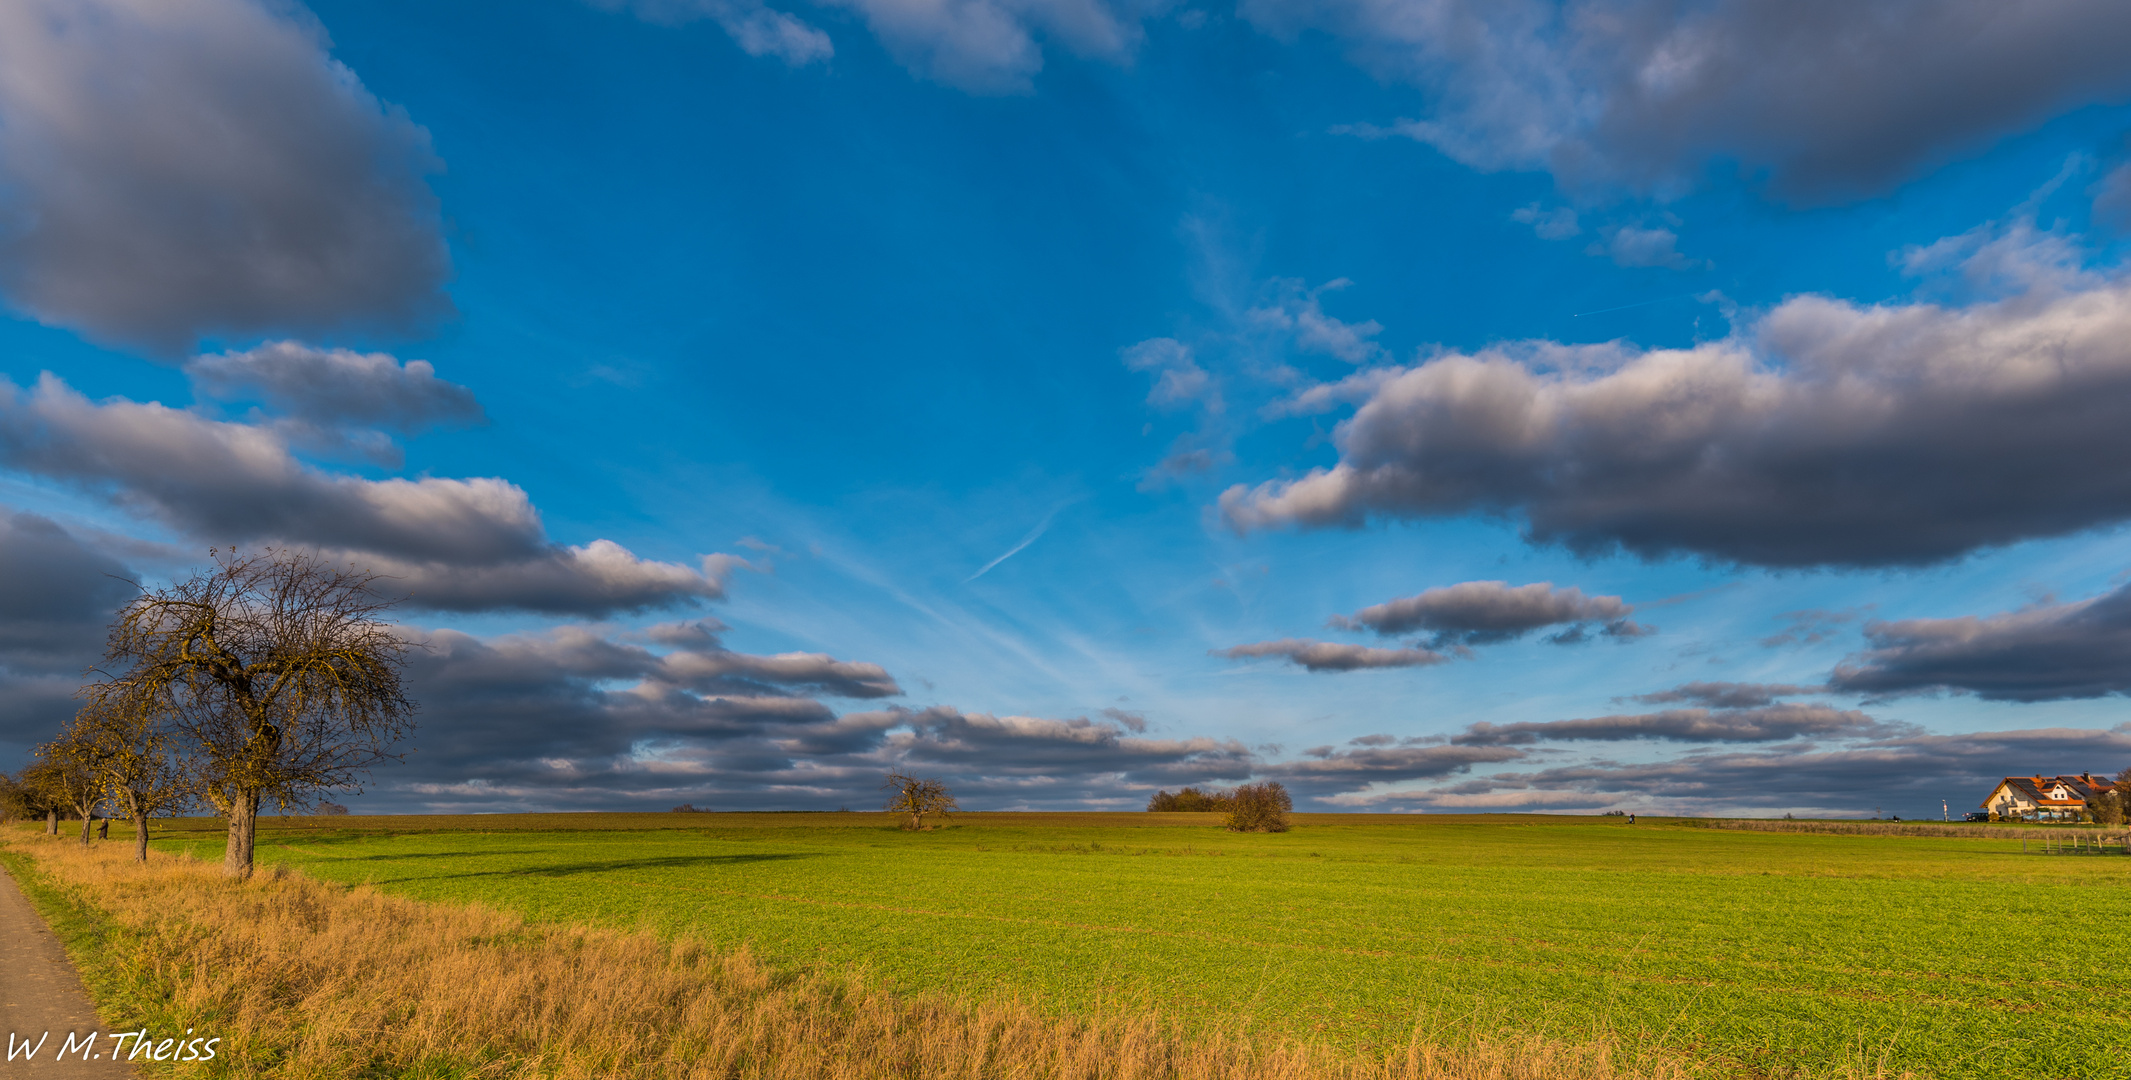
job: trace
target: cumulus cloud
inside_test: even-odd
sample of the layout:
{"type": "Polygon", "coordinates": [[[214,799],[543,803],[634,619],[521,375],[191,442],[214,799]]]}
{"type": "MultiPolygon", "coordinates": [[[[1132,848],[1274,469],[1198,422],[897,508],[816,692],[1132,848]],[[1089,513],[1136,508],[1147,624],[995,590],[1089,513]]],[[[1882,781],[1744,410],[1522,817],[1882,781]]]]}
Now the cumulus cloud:
{"type": "Polygon", "coordinates": [[[1370,669],[1429,666],[1448,662],[1451,657],[1428,649],[1414,648],[1388,649],[1342,643],[1290,638],[1235,646],[1210,653],[1227,659],[1283,658],[1312,672],[1339,672],[1370,669]]]}
{"type": "Polygon", "coordinates": [[[450,270],[436,200],[425,179],[442,168],[423,129],[373,96],[351,70],[328,57],[323,31],[301,11],[244,0],[26,0],[0,9],[0,295],[29,316],[106,340],[177,353],[205,334],[318,333],[365,326],[405,330],[450,313],[442,288],[450,270]]]}
{"type": "Polygon", "coordinates": [[[437,378],[432,364],[423,360],[399,361],[391,355],[317,348],[292,341],[277,341],[246,350],[194,357],[183,366],[199,396],[217,400],[258,400],[289,417],[321,427],[357,426],[383,428],[410,434],[433,428],[479,424],[487,418],[470,389],[437,378]]]}
{"type": "Polygon", "coordinates": [[[1425,590],[1419,594],[1364,608],[1350,616],[1335,616],[1329,623],[1338,628],[1371,630],[1381,635],[1396,635],[1419,631],[1433,631],[1432,647],[1491,644],[1512,640],[1549,625],[1567,628],[1550,639],[1565,644],[1584,640],[1583,624],[1603,623],[1600,633],[1619,638],[1634,638],[1654,631],[1629,619],[1634,609],[1616,596],[1586,596],[1578,587],[1555,587],[1546,581],[1513,587],[1502,581],[1473,581],[1425,590]]]}
{"type": "Polygon", "coordinates": [[[772,56],[794,67],[829,59],[835,54],[829,35],[796,16],[766,6],[758,0],[591,0],[594,6],[611,11],[626,9],[649,22],[673,26],[706,19],[715,22],[748,56],[772,56]]]}
{"type": "Polygon", "coordinates": [[[325,472],[299,461],[273,426],[220,421],[153,403],[90,401],[48,373],[29,392],[0,381],[0,463],[109,495],[115,502],[209,543],[290,543],[349,558],[397,578],[417,604],[446,609],[510,608],[591,615],[722,596],[722,560],[698,568],[641,559],[610,541],[568,548],[548,540],[538,513],[523,490],[499,478],[368,479],[325,472]]]}
{"type": "Polygon", "coordinates": [[[2033,702],[2131,694],[2131,585],[2095,597],[2070,603],[2050,603],[1984,617],[1931,618],[1868,622],[1863,628],[1870,648],[1838,665],[1829,683],[1838,690],[1882,696],[1938,692],[1970,693],[1987,700],[2033,702]]]}
{"type": "Polygon", "coordinates": [[[1567,186],[1672,196],[1693,186],[1715,161],[1767,176],[1778,196],[1821,202],[1879,192],[1944,161],[2081,104],[2131,97],[2131,77],[2119,60],[2131,43],[2131,12],[2106,0],[2006,6],[1993,0],[1952,0],[1923,7],[1894,0],[1569,0],[1429,0],[1395,5],[1356,0],[1244,0],[1242,17],[1282,38],[1320,29],[1345,42],[1356,60],[1381,76],[1407,80],[1430,91],[1433,112],[1392,127],[1478,169],[1547,169],[1567,186]]]}
{"type": "Polygon", "coordinates": [[[1452,744],[1466,746],[1530,745],[1542,742],[1656,740],[1697,743],[1738,742],[1774,742],[1806,736],[1851,736],[1884,730],[1881,724],[1862,712],[1817,705],[1786,703],[1750,708],[1688,708],[1633,715],[1616,715],[1558,721],[1499,724],[1479,722],[1451,739],[1452,744]]]}
{"type": "Polygon", "coordinates": [[[1863,306],[1818,296],[1794,297],[1724,339],[1677,350],[1529,342],[1441,356],[1391,375],[1335,434],[1340,461],[1295,479],[1232,487],[1221,496],[1221,512],[1238,531],[1293,524],[1359,526],[1371,518],[1422,518],[1488,514],[1523,518],[1529,537],[1591,555],[1621,548],[1651,560],[1685,553],[1724,562],[1775,567],[1916,565],[1946,560],[1983,547],[2066,534],[2131,518],[2131,474],[2115,467],[2131,446],[2131,284],[2113,281],[2083,290],[1950,307],[1920,303],[1863,306]]]}

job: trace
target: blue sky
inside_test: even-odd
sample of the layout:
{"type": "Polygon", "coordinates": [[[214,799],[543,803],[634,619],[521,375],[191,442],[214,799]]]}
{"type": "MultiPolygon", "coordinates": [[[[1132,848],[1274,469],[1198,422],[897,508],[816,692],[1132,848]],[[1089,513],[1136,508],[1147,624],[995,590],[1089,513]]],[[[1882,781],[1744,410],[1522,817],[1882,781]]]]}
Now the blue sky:
{"type": "Polygon", "coordinates": [[[2005,773],[2111,772],[2131,764],[2131,606],[2122,523],[2131,517],[2131,291],[2121,230],[2131,222],[2131,17],[2106,4],[1950,4],[1927,23],[1905,4],[1245,0],[1244,4],[854,0],[776,8],[734,0],[440,5],[28,0],[0,18],[0,564],[0,769],[63,722],[124,576],[152,584],[202,564],[208,544],[301,546],[389,574],[401,594],[423,724],[411,754],[346,802],[377,810],[864,806],[891,768],[943,775],[973,808],[1137,807],[1157,788],[1281,779],[1312,809],[1894,814],[1961,813],[2005,773]]]}

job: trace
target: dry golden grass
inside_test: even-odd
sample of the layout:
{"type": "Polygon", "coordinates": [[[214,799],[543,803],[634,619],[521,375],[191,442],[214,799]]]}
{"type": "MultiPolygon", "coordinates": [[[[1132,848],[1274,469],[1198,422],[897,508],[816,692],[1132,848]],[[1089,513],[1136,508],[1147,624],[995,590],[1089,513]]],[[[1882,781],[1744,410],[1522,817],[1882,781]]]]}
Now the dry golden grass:
{"type": "Polygon", "coordinates": [[[892,994],[854,977],[774,971],[750,957],[641,933],[536,925],[495,910],[437,906],[270,871],[243,885],[222,879],[218,866],[156,854],[147,866],[131,865],[126,851],[20,834],[7,839],[59,889],[100,911],[114,925],[104,954],[161,998],[168,1018],[223,1037],[221,1055],[231,1074],[298,1078],[378,1075],[592,1078],[709,1078],[1153,1080],[1682,1080],[1696,1073],[1683,1063],[1649,1056],[1631,1060],[1608,1043],[1433,1041],[1417,1034],[1411,1044],[1366,1057],[1272,1035],[1186,1033],[1144,1012],[1062,1019],[1020,1004],[892,994]]]}

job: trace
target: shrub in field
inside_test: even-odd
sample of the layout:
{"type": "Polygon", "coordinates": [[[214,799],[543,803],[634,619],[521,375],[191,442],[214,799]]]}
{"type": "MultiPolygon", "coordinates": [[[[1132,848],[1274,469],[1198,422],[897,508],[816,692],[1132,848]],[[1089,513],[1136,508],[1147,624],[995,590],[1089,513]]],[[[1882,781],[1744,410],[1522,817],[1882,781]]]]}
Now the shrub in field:
{"type": "Polygon", "coordinates": [[[1148,812],[1228,812],[1234,807],[1233,793],[1219,790],[1203,792],[1193,787],[1186,787],[1173,794],[1165,790],[1158,791],[1150,800],[1147,808],[1148,812]]]}
{"type": "Polygon", "coordinates": [[[2123,825],[2125,818],[2123,796],[2119,791],[2113,789],[2101,793],[2086,803],[2086,816],[2096,823],[2107,826],[2123,825]]]}
{"type": "Polygon", "coordinates": [[[1250,832],[1284,832],[1290,828],[1289,813],[1292,809],[1292,798],[1278,782],[1270,781],[1264,783],[1243,785],[1234,790],[1226,824],[1229,831],[1250,832]]]}

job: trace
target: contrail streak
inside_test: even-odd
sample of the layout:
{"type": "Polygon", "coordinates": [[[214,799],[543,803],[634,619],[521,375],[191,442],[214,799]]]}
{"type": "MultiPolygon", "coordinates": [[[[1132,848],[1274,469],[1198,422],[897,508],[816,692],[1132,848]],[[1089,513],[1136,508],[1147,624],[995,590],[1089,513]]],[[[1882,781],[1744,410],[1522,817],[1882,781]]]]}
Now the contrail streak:
{"type": "Polygon", "coordinates": [[[1057,512],[1055,508],[1029,533],[1016,544],[1004,553],[983,566],[964,581],[965,584],[972,582],[992,569],[1026,548],[1044,534],[1057,512]]]}

